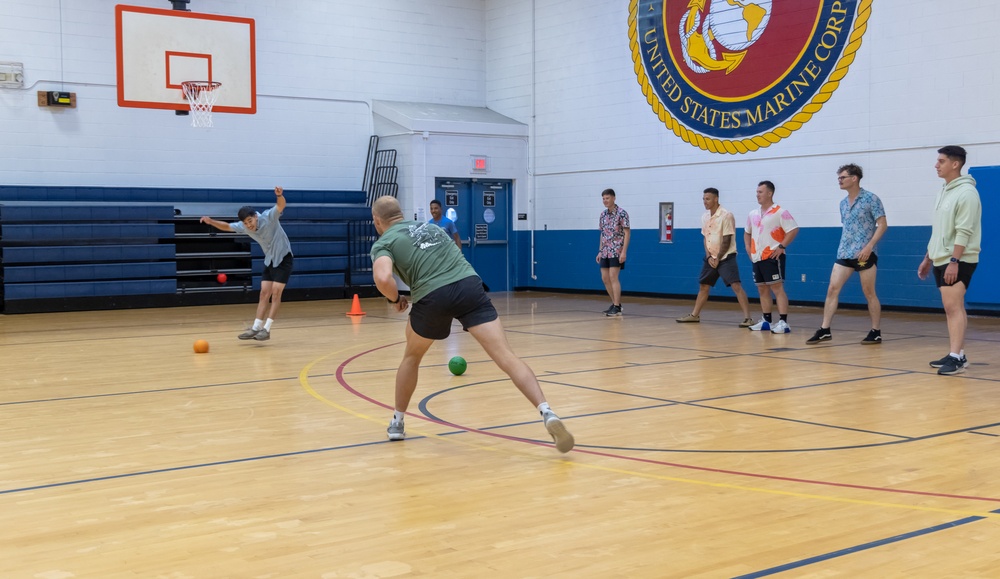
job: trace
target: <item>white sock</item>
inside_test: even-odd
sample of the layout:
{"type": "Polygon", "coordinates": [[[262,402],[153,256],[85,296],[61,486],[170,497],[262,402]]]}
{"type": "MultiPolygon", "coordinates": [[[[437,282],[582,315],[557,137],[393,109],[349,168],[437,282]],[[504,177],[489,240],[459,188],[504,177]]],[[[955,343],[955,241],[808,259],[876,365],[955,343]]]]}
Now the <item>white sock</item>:
{"type": "Polygon", "coordinates": [[[403,422],[405,415],[405,413],[400,411],[394,411],[393,418],[394,421],[403,422]]]}
{"type": "Polygon", "coordinates": [[[551,408],[547,402],[541,402],[543,403],[539,404],[537,408],[542,415],[543,415],[548,412],[552,412],[551,408]]]}
{"type": "Polygon", "coordinates": [[[255,319],[252,328],[254,330],[258,330],[262,329],[264,323],[263,320],[259,319],[255,319]]]}
{"type": "Polygon", "coordinates": [[[960,356],[958,357],[962,357],[966,354],[964,354],[964,349],[960,350],[960,356]]]}
{"type": "Polygon", "coordinates": [[[263,328],[269,332],[273,323],[273,319],[269,318],[268,318],[264,324],[263,328]]]}
{"type": "Polygon", "coordinates": [[[962,354],[957,354],[953,352],[951,352],[950,355],[951,356],[958,359],[961,359],[962,354]]]}

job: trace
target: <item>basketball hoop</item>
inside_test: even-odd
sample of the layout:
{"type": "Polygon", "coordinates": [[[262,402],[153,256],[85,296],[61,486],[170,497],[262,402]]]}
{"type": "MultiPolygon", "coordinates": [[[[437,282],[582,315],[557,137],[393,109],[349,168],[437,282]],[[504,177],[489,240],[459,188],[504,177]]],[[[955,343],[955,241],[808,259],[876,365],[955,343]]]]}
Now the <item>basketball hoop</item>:
{"type": "Polygon", "coordinates": [[[189,102],[192,115],[192,127],[213,127],[211,114],[213,106],[218,98],[221,82],[205,81],[185,81],[181,83],[185,97],[189,102]]]}

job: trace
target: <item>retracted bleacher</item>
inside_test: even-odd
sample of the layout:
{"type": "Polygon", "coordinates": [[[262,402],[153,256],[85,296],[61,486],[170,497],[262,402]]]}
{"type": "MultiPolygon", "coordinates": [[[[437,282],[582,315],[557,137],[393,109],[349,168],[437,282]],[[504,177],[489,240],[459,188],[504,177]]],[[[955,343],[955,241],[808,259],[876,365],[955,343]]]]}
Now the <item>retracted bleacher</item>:
{"type": "MultiPolygon", "coordinates": [[[[10,313],[256,302],[264,260],[259,246],[246,236],[222,232],[198,222],[202,214],[233,222],[240,206],[251,205],[261,212],[275,204],[272,190],[63,187],[0,187],[0,301],[3,313],[10,313]],[[226,273],[226,283],[219,282],[218,273],[226,273]]],[[[293,276],[283,295],[283,300],[343,298],[355,293],[375,296],[368,252],[375,235],[363,191],[285,191],[288,203],[281,220],[291,242],[295,260],[293,276]]]]}

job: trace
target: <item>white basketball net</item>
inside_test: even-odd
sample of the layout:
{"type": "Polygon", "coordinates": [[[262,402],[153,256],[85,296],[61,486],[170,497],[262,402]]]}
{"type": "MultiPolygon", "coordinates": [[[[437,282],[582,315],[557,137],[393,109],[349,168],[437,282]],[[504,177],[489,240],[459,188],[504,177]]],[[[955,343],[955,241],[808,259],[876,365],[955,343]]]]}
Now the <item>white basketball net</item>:
{"type": "Polygon", "coordinates": [[[190,106],[192,119],[192,127],[213,127],[211,111],[217,100],[221,86],[221,82],[191,81],[181,82],[185,97],[188,101],[190,106]]]}

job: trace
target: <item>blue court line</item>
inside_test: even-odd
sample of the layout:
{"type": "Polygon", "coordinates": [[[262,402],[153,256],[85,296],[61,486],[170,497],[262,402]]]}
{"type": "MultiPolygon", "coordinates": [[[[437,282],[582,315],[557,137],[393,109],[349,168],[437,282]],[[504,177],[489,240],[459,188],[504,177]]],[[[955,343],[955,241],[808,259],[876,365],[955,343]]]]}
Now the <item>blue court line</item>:
{"type": "MultiPolygon", "coordinates": [[[[913,437],[889,433],[836,425],[770,415],[709,405],[701,402],[721,400],[746,396],[788,391],[809,388],[887,377],[892,375],[881,376],[842,380],[825,383],[813,384],[748,393],[744,393],[686,401],[676,400],[621,392],[585,386],[578,386],[545,380],[546,383],[553,383],[569,387],[621,395],[631,398],[638,398],[658,401],[664,404],[655,407],[674,405],[679,406],[687,406],[774,420],[866,434],[896,438],[911,441],[913,437]]],[[[594,416],[606,413],[595,413],[594,416]]]]}
{"type": "MultiPolygon", "coordinates": [[[[592,387],[545,380],[544,383],[626,396],[632,398],[662,402],[658,404],[562,417],[566,419],[581,418],[675,406],[689,406],[710,410],[714,410],[826,428],[896,438],[889,441],[844,446],[782,449],[733,449],[719,450],[697,449],[680,449],[612,446],[579,444],[579,448],[622,451],[694,453],[715,454],[750,454],[831,451],[879,447],[920,441],[1000,426],[1000,422],[918,436],[908,436],[787,418],[699,404],[698,400],[687,402],[636,394],[624,393],[592,387]]],[[[503,382],[507,379],[496,379],[459,385],[430,393],[419,401],[418,406],[422,414],[431,419],[444,423],[451,423],[429,410],[429,402],[439,396],[461,389],[486,384],[503,382]]],[[[851,379],[765,391],[770,392],[807,388],[880,378],[886,376],[876,376],[851,379]]],[[[520,426],[530,422],[520,422],[504,425],[476,428],[485,431],[520,426]]],[[[757,394],[753,392],[704,399],[713,400],[757,394]]]]}
{"type": "MultiPolygon", "coordinates": [[[[767,352],[760,352],[749,355],[762,357],[774,360],[799,362],[809,364],[815,364],[841,366],[874,370],[879,370],[899,372],[925,376],[932,375],[936,375],[936,370],[928,367],[926,370],[908,370],[896,368],[885,368],[881,367],[847,363],[825,360],[811,360],[791,357],[779,356],[780,352],[769,356],[767,352]]],[[[949,376],[952,378],[962,378],[968,380],[982,381],[991,383],[1000,382],[1000,379],[969,375],[964,373],[959,375],[949,376]]],[[[988,366],[990,363],[977,363],[971,365],[977,365],[988,366]]],[[[795,352],[801,352],[805,349],[796,349],[795,352]]]]}
{"type": "MultiPolygon", "coordinates": [[[[76,327],[75,331],[85,331],[89,330],[95,333],[101,333],[102,337],[89,336],[85,338],[75,338],[59,340],[20,341],[5,343],[0,343],[0,348],[26,345],[49,344],[63,344],[81,342],[92,342],[96,340],[111,340],[145,338],[186,336],[192,333],[187,331],[168,333],[145,334],[134,336],[106,336],[107,331],[114,329],[133,329],[138,330],[145,327],[141,323],[110,326],[76,327]]],[[[304,317],[288,317],[282,315],[282,330],[329,327],[330,323],[311,323],[302,325],[288,326],[287,323],[293,320],[311,322],[314,318],[304,317]]],[[[46,330],[28,329],[7,331],[6,335],[31,334],[42,334],[60,332],[65,332],[66,328],[59,327],[46,330]]],[[[224,324],[233,322],[232,318],[202,320],[198,323],[203,325],[224,324]]],[[[375,319],[379,321],[393,321],[393,319],[382,316],[369,314],[367,319],[375,319]]],[[[227,330],[214,330],[209,334],[228,334],[227,330]]],[[[347,327],[346,323],[336,324],[347,327]]]]}
{"type": "MultiPolygon", "coordinates": [[[[0,402],[0,407],[7,406],[67,401],[71,401],[111,397],[161,393],[232,386],[259,384],[269,382],[277,382],[291,380],[297,380],[297,376],[277,378],[186,386],[133,391],[116,392],[62,397],[0,402]]],[[[573,351],[524,357],[534,359],[548,357],[566,356],[592,353],[589,351],[573,351]]],[[[356,371],[349,374],[395,371],[395,367],[356,371]]],[[[313,375],[320,378],[334,376],[333,372],[313,375]]],[[[447,366],[447,362],[440,364],[422,366],[429,368],[447,366]]],[[[623,350],[640,348],[646,346],[626,346],[618,349],[623,350]]]]}
{"type": "MultiPolygon", "coordinates": [[[[648,409],[674,405],[686,406],[776,420],[847,431],[910,440],[914,437],[889,433],[801,420],[713,406],[702,403],[747,396],[790,391],[863,381],[908,374],[908,371],[900,373],[869,377],[863,377],[760,391],[749,392],[684,401],[633,393],[627,393],[607,389],[549,380],[549,375],[544,375],[540,381],[549,384],[622,396],[643,400],[649,400],[663,403],[643,408],[622,409],[614,412],[648,409]]],[[[426,403],[435,397],[460,389],[487,383],[493,383],[505,380],[489,380],[454,386],[430,394],[421,401],[421,407],[423,411],[426,403]]],[[[601,412],[577,416],[579,417],[604,415],[610,412],[601,412]]]]}
{"type": "Polygon", "coordinates": [[[707,352],[712,354],[736,356],[749,355],[723,351],[719,351],[695,348],[687,348],[669,345],[665,345],[633,342],[600,338],[594,338],[579,336],[513,330],[504,329],[510,333],[524,334],[529,336],[538,337],[545,337],[569,340],[575,340],[589,342],[595,342],[617,344],[629,346],[674,350],[700,352],[707,352]]]}
{"type": "MultiPolygon", "coordinates": [[[[914,443],[956,434],[967,434],[979,429],[998,427],[1000,423],[994,423],[983,425],[977,425],[966,428],[882,442],[841,446],[779,449],[728,449],[722,450],[661,448],[610,446],[587,444],[576,444],[579,449],[594,449],[614,451],[625,451],[700,454],[753,454],[810,452],[851,450],[867,448],[875,448],[894,445],[914,443]]],[[[654,408],[665,406],[674,406],[678,404],[665,404],[660,406],[632,408],[606,412],[567,416],[562,417],[566,419],[579,418],[654,408]]],[[[835,426],[816,423],[816,427],[839,428],[835,426]]],[[[485,427],[478,430],[487,430],[485,427]]],[[[886,434],[885,436],[895,436],[886,434]]]]}
{"type": "Polygon", "coordinates": [[[110,397],[172,392],[244,385],[248,385],[291,380],[296,380],[298,377],[288,377],[224,383],[184,386],[146,390],[118,392],[40,399],[5,402],[0,402],[0,407],[7,406],[42,403],[94,399],[110,397]]]}
{"type": "Polygon", "coordinates": [[[865,429],[822,423],[811,421],[791,418],[733,409],[692,402],[677,401],[678,405],[688,406],[696,408],[743,415],[748,416],[776,420],[796,424],[800,424],[810,426],[817,426],[837,430],[881,436],[890,437],[906,440],[913,440],[913,437],[909,436],[873,431],[865,429]]]}
{"type": "MultiPolygon", "coordinates": [[[[894,373],[871,376],[862,376],[840,380],[794,386],[774,388],[766,390],[755,390],[747,392],[729,394],[692,400],[691,402],[703,402],[750,396],[761,394],[782,393],[800,389],[834,385],[911,374],[912,372],[895,370],[894,373]]],[[[555,372],[542,375],[540,381],[543,377],[545,382],[557,385],[602,391],[610,393],[617,393],[612,390],[603,390],[593,387],[555,381],[548,379],[553,377],[602,372],[622,369],[622,366],[611,367],[565,372],[555,372]]],[[[628,367],[650,366],[698,361],[703,359],[683,359],[685,360],[668,361],[652,363],[635,363],[628,367]]],[[[708,358],[713,361],[732,357],[740,357],[738,355],[708,358]]],[[[640,396],[635,394],[616,392],[628,396],[640,396]]],[[[869,368],[874,370],[878,368],[869,368]]]]}
{"type": "MultiPolygon", "coordinates": [[[[797,561],[735,577],[732,579],[752,579],[764,577],[807,566],[813,564],[856,553],[940,531],[951,529],[955,527],[986,519],[986,517],[973,516],[942,524],[866,543],[797,561]]],[[[991,512],[1000,514],[1000,509],[991,512]]]]}
{"type": "MultiPolygon", "coordinates": [[[[74,485],[166,473],[210,467],[236,464],[254,461],[297,456],[378,445],[387,444],[393,442],[388,440],[381,440],[354,444],[265,455],[189,465],[180,466],[157,469],[67,481],[10,489],[0,489],[0,495],[55,488],[74,485]]],[[[418,440],[423,436],[414,436],[409,440],[418,440]]]]}
{"type": "MultiPolygon", "coordinates": [[[[599,338],[590,338],[579,336],[556,334],[540,334],[524,330],[514,330],[513,328],[521,326],[513,326],[509,328],[505,326],[508,331],[515,331],[519,333],[526,333],[532,335],[542,335],[561,338],[600,341],[609,341],[613,343],[631,343],[599,338]]],[[[893,337],[889,342],[926,338],[931,339],[941,338],[940,336],[923,334],[902,332],[897,333],[893,332],[893,337]]],[[[848,345],[857,345],[857,342],[845,342],[843,343],[825,343],[821,346],[808,346],[804,345],[791,348],[797,350],[806,351],[821,348],[837,347],[848,345]]],[[[631,316],[652,319],[662,319],[666,320],[673,319],[669,317],[651,316],[646,315],[642,316],[631,316]]],[[[971,341],[991,342],[999,340],[984,338],[978,338],[971,341]]],[[[567,323],[586,323],[592,320],[576,320],[569,322],[559,322],[560,324],[567,323]]],[[[670,346],[650,345],[650,347],[661,347],[672,348],[676,346],[670,346]]],[[[715,322],[707,322],[719,325],[726,325],[729,323],[715,322]]],[[[856,332],[859,333],[864,333],[863,329],[856,332]]],[[[533,325],[527,325],[524,327],[533,327],[533,325]]]]}
{"type": "MultiPolygon", "coordinates": [[[[0,402],[0,407],[4,406],[48,402],[79,400],[107,397],[178,391],[246,384],[251,384],[272,381],[280,381],[289,380],[295,378],[273,378],[273,379],[254,381],[244,381],[228,383],[133,391],[43,399],[38,399],[8,402],[0,402]]],[[[643,348],[671,349],[689,352],[704,352],[703,357],[715,360],[732,357],[765,355],[767,352],[757,352],[745,354],[726,352],[719,353],[712,350],[704,350],[693,348],[683,348],[650,344],[618,341],[611,341],[611,343],[622,345],[618,350],[623,350],[643,348]]],[[[806,363],[815,363],[841,365],[874,370],[882,370],[899,372],[896,376],[907,372],[892,368],[882,368],[860,365],[780,357],[776,357],[773,359],[798,361],[806,363]]],[[[515,333],[522,333],[527,335],[555,337],[588,341],[608,342],[609,340],[594,338],[586,338],[575,336],[566,336],[533,332],[521,331],[515,333]]],[[[811,387],[811,385],[789,388],[750,392],[725,396],[720,398],[747,396],[807,387],[811,387]]],[[[569,372],[547,373],[544,377],[580,373],[584,373],[622,369],[620,367],[600,368],[576,372],[569,372]]],[[[572,355],[582,353],[591,353],[588,351],[575,351],[524,357],[534,359],[572,355]]],[[[628,366],[656,365],[695,361],[700,359],[691,359],[642,364],[634,363],[628,366]]],[[[379,372],[388,371],[392,368],[350,372],[354,375],[366,372],[379,372]]],[[[992,380],[967,376],[961,376],[965,378],[993,381],[992,380]]],[[[319,377],[327,377],[333,374],[327,374],[315,375],[319,377]]],[[[833,384],[851,381],[848,380],[828,383],[833,384]]],[[[709,398],[692,402],[714,400],[709,398]]],[[[172,336],[181,334],[158,334],[172,336]]],[[[301,327],[317,327],[313,325],[301,327]]]]}
{"type": "MultiPolygon", "coordinates": [[[[79,400],[94,399],[121,396],[127,396],[162,393],[192,390],[238,386],[297,380],[297,376],[279,377],[256,380],[251,380],[221,383],[183,386],[145,390],[129,391],[50,398],[0,402],[0,407],[7,406],[79,400]]],[[[323,374],[315,374],[314,377],[334,377],[335,373],[325,373],[323,374]]],[[[368,372],[396,370],[395,368],[355,372],[357,374],[368,372]]],[[[442,367],[448,364],[441,364],[442,367]]]]}
{"type": "MultiPolygon", "coordinates": [[[[579,374],[585,374],[609,371],[614,371],[628,368],[647,367],[693,362],[699,362],[708,360],[715,361],[726,359],[742,357],[744,354],[719,353],[711,352],[713,353],[700,354],[696,357],[692,358],[685,358],[674,360],[667,360],[656,362],[626,362],[621,365],[613,366],[608,366],[570,371],[550,371],[543,375],[547,377],[554,376],[567,376],[579,374]]],[[[618,352],[636,349],[649,348],[641,346],[632,346],[634,347],[620,348],[612,350],[604,350],[604,352],[613,351],[618,352]]],[[[580,353],[587,354],[592,352],[582,352],[580,353]]],[[[696,353],[700,350],[692,350],[696,353]]]]}
{"type": "MultiPolygon", "coordinates": [[[[625,344],[630,346],[683,351],[688,352],[700,352],[712,359],[747,356],[760,357],[776,360],[800,362],[806,364],[815,364],[830,365],[920,375],[929,375],[934,372],[880,367],[831,361],[803,359],[787,356],[780,356],[781,352],[764,351],[743,353],[721,352],[706,349],[688,348],[666,345],[646,344],[603,339],[523,331],[507,330],[512,333],[518,333],[534,336],[557,338],[561,339],[606,342],[614,344],[625,344]]],[[[994,383],[1000,380],[963,374],[956,378],[994,383]]],[[[784,350],[786,352],[804,352],[816,349],[812,347],[797,347],[784,350]]],[[[661,364],[688,361],[694,360],[665,361],[661,364]]],[[[912,338],[936,337],[916,335],[912,338]]]]}
{"type": "MultiPolygon", "coordinates": [[[[389,441],[378,441],[335,447],[331,447],[271,455],[267,455],[207,463],[136,472],[72,481],[14,489],[0,490],[0,495],[33,490],[108,480],[152,474],[237,463],[272,458],[302,455],[320,452],[382,444],[389,441]]],[[[157,389],[153,390],[133,391],[69,397],[0,403],[0,406],[16,405],[42,402],[74,400],[178,391],[220,387],[290,380],[295,378],[275,378],[266,380],[246,381],[216,384],[157,389]]],[[[778,389],[756,392],[750,392],[705,399],[710,400],[753,395],[848,382],[880,378],[884,376],[854,378],[853,379],[820,384],[799,386],[786,389],[778,389]]],[[[662,348],[663,346],[622,342],[612,342],[627,345],[620,349],[630,349],[644,347],[662,348]]],[[[919,440],[963,432],[968,432],[968,428],[916,438],[911,440],[919,440]]],[[[641,410],[645,408],[630,408],[619,410],[583,415],[579,417],[641,410]]],[[[434,418],[433,414],[427,412],[425,401],[448,390],[435,393],[421,401],[420,406],[425,415],[434,418]]],[[[721,452],[796,452],[804,450],[834,450],[839,448],[831,449],[796,449],[784,451],[718,451],[721,452]]],[[[664,404],[645,407],[652,408],[684,404],[699,405],[669,400],[663,400],[664,404]]],[[[702,450],[683,451],[675,450],[653,449],[629,449],[623,448],[620,450],[641,450],[680,452],[709,452],[702,450]]],[[[530,422],[495,426],[484,429],[494,430],[531,423],[530,422]]],[[[856,448],[876,446],[905,442],[911,439],[907,440],[873,444],[847,448],[856,448]]],[[[556,353],[536,356],[531,356],[535,358],[569,355],[569,353],[556,353]]],[[[749,354],[740,354],[724,353],[720,357],[730,357],[743,356],[749,354]]],[[[999,424],[974,426],[974,429],[994,427],[999,424]]],[[[703,350],[684,348],[668,348],[698,352],[703,350]]],[[[624,395],[658,400],[657,398],[628,394],[624,395]]],[[[330,377],[332,373],[314,375],[316,377],[330,377]]],[[[562,384],[570,387],[587,388],[583,386],[568,384],[562,384]]],[[[442,435],[462,434],[466,431],[458,431],[442,435]]],[[[616,447],[587,446],[591,448],[606,448],[610,449],[616,447]]],[[[655,364],[674,363],[678,361],[669,361],[655,364]]],[[[830,425],[815,424],[832,428],[838,428],[830,425]]],[[[862,368],[875,369],[867,366],[857,366],[862,368]]],[[[594,369],[587,372],[599,371],[601,369],[594,369]]],[[[814,361],[803,361],[810,363],[817,363],[814,361]]],[[[412,439],[418,439],[423,437],[412,437],[412,439]]],[[[769,417],[781,420],[779,417],[769,417]]],[[[593,341],[606,341],[598,340],[589,339],[593,341]]],[[[529,335],[542,335],[532,333],[529,335]]],[[[555,385],[560,383],[552,381],[555,385]]]]}

